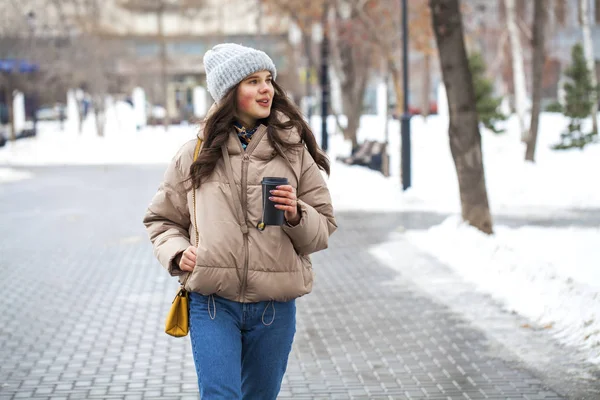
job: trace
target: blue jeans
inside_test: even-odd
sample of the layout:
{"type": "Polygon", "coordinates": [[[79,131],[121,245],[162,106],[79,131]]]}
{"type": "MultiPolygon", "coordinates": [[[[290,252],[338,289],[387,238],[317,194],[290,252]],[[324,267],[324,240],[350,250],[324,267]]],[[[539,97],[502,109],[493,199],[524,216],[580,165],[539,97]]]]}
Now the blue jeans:
{"type": "Polygon", "coordinates": [[[275,400],[279,392],[291,349],[295,330],[295,301],[281,302],[237,303],[215,295],[207,296],[192,292],[190,296],[190,335],[200,392],[201,400],[241,399],[254,400],[275,400]]]}

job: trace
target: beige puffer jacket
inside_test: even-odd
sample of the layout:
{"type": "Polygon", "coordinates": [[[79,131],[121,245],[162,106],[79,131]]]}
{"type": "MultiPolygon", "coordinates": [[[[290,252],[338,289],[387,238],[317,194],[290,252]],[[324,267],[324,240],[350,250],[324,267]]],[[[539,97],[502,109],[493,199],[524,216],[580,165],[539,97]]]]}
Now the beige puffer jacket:
{"type": "MultiPolygon", "coordinates": [[[[228,160],[220,159],[212,176],[196,190],[196,221],[199,241],[196,266],[186,283],[186,289],[206,295],[215,294],[231,300],[241,302],[254,302],[270,300],[287,301],[309,293],[312,289],[313,273],[309,254],[327,248],[329,237],[336,229],[330,195],[320,170],[304,146],[286,151],[286,158],[279,156],[267,138],[266,127],[261,125],[254,134],[245,152],[233,128],[223,155],[228,154],[228,160]],[[298,226],[267,226],[262,232],[256,228],[262,214],[262,178],[267,176],[286,177],[291,185],[295,187],[302,214],[298,226]],[[227,172],[228,162],[239,195],[237,200],[231,191],[227,172]]],[[[185,144],[176,155],[167,169],[163,182],[148,208],[143,221],[154,246],[154,253],[162,265],[173,275],[180,275],[181,282],[186,276],[173,262],[174,257],[196,241],[194,227],[191,223],[193,216],[193,198],[189,183],[184,183],[189,173],[197,140],[185,144]]],[[[278,133],[288,142],[300,142],[300,134],[292,130],[278,133]]]]}

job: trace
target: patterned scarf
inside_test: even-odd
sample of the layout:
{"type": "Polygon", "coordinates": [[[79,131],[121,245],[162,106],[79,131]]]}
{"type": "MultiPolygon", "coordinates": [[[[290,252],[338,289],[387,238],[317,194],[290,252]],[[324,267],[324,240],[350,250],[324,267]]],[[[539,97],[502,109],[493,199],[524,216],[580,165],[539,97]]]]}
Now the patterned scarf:
{"type": "Polygon", "coordinates": [[[237,122],[233,124],[237,132],[238,137],[240,140],[243,148],[245,151],[252,138],[252,135],[256,132],[257,128],[257,127],[248,130],[243,126],[237,122]]]}

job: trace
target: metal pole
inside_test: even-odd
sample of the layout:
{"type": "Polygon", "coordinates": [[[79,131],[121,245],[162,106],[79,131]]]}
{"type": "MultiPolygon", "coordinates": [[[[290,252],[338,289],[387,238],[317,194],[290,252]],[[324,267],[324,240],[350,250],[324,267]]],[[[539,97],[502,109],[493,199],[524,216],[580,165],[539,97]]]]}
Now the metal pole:
{"type": "Polygon", "coordinates": [[[321,116],[322,120],[321,127],[321,147],[323,151],[327,151],[328,147],[327,119],[329,107],[329,91],[328,68],[328,54],[329,48],[327,29],[327,23],[328,3],[325,2],[323,11],[322,22],[322,28],[323,36],[321,46],[321,85],[322,91],[321,116]]]}
{"type": "Polygon", "coordinates": [[[403,190],[407,190],[411,185],[411,153],[410,120],[411,116],[409,112],[409,98],[408,75],[408,17],[407,0],[402,0],[402,8],[403,64],[403,78],[404,108],[401,120],[401,174],[403,190]]]}

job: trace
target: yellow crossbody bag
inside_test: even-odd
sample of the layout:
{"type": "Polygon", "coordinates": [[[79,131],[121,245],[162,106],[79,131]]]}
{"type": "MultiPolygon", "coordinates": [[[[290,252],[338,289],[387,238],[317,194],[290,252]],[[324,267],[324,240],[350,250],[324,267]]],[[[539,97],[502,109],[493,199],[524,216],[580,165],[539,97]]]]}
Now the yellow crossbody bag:
{"type": "MultiPolygon", "coordinates": [[[[189,296],[188,292],[185,288],[185,284],[191,273],[190,272],[182,283],[176,296],[173,301],[166,319],[165,328],[165,332],[169,335],[176,337],[185,337],[189,332],[189,296]]],[[[198,247],[198,229],[196,225],[196,209],[195,186],[192,190],[193,206],[193,223],[195,230],[196,238],[196,247],[198,247]]],[[[194,152],[193,160],[196,161],[198,157],[203,139],[198,139],[194,152]]]]}

